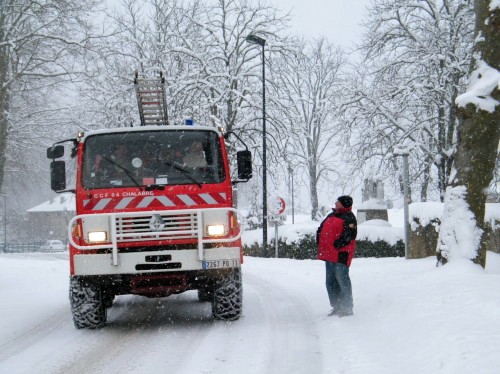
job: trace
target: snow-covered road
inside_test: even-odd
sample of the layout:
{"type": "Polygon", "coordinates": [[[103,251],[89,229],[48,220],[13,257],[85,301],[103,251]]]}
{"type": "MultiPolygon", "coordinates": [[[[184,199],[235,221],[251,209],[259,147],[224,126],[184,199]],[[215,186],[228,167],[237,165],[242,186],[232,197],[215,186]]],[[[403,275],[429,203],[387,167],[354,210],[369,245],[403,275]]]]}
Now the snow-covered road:
{"type": "MultiPolygon", "coordinates": [[[[240,373],[244,363],[246,372],[265,373],[322,373],[321,359],[310,360],[321,353],[318,330],[309,303],[291,288],[281,285],[274,278],[274,274],[263,273],[257,268],[244,265],[244,315],[238,322],[212,321],[210,304],[199,302],[195,291],[158,299],[133,296],[118,296],[108,313],[108,324],[102,330],[76,330],[72,323],[67,296],[67,256],[59,254],[34,254],[30,255],[10,255],[7,262],[27,277],[17,285],[16,298],[10,301],[12,309],[21,309],[25,319],[15,313],[7,313],[2,306],[2,332],[0,336],[0,373],[116,373],[159,372],[180,373],[240,373]]],[[[16,283],[3,281],[1,289],[16,283]]]]}
{"type": "Polygon", "coordinates": [[[195,291],[156,300],[134,296],[118,296],[108,314],[108,324],[101,330],[78,330],[73,326],[68,299],[68,265],[67,254],[0,254],[0,374],[37,373],[121,373],[218,374],[282,373],[417,374],[425,373],[484,374],[498,373],[500,362],[498,347],[500,343],[500,255],[489,253],[486,271],[468,261],[460,261],[436,269],[435,259],[405,260],[401,258],[355,259],[351,268],[356,315],[347,318],[327,317],[328,305],[324,282],[324,265],[321,261],[276,259],[246,258],[243,267],[244,306],[242,319],[232,322],[213,321],[209,303],[200,303],[195,291]]]}

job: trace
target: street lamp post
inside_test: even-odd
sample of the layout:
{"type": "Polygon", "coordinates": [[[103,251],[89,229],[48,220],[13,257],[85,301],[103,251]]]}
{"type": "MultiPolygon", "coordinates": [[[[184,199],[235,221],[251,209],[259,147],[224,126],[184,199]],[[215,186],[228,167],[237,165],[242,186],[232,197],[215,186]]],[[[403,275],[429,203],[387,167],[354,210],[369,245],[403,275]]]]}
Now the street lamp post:
{"type": "Polygon", "coordinates": [[[409,251],[409,208],[408,204],[410,200],[409,191],[409,164],[408,166],[409,149],[403,147],[399,147],[394,149],[394,156],[403,156],[403,196],[404,228],[405,254],[405,259],[409,259],[410,256],[409,251]]]}
{"type": "Polygon", "coordinates": [[[409,195],[409,173],[408,158],[409,154],[407,152],[402,154],[403,158],[403,169],[404,199],[404,227],[405,249],[405,259],[409,259],[409,210],[408,203],[410,198],[409,195]]]}
{"type": "Polygon", "coordinates": [[[7,210],[7,198],[6,194],[0,194],[4,199],[4,241],[4,246],[3,251],[6,252],[7,252],[7,210]]]}
{"type": "Polygon", "coordinates": [[[266,153],[266,103],[265,72],[265,46],[266,40],[253,34],[249,34],[246,38],[246,41],[252,44],[256,44],[262,46],[262,82],[263,86],[262,91],[262,108],[263,126],[262,130],[263,136],[263,148],[262,152],[263,160],[263,255],[267,254],[267,237],[268,239],[267,231],[268,227],[267,206],[267,176],[266,153]]]}
{"type": "Polygon", "coordinates": [[[293,174],[293,170],[290,164],[289,165],[289,169],[288,169],[290,177],[291,196],[292,212],[292,224],[294,224],[294,189],[293,174]]]}

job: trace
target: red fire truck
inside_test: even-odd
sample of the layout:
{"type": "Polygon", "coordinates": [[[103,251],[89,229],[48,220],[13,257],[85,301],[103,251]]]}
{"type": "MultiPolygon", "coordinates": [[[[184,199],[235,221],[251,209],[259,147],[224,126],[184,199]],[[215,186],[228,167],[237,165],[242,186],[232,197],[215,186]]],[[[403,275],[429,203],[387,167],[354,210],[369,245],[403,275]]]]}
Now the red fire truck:
{"type": "Polygon", "coordinates": [[[236,320],[242,313],[242,287],[241,268],[242,260],[241,229],[238,222],[233,196],[233,183],[250,180],[252,175],[251,156],[249,149],[237,151],[238,178],[232,181],[228,155],[225,143],[228,135],[215,127],[194,125],[169,125],[164,96],[164,79],[140,79],[136,76],[135,82],[142,126],[80,132],[76,138],[59,142],[47,149],[47,156],[51,160],[51,187],[55,192],[73,191],[76,195],[76,215],[70,222],[68,228],[70,247],[70,285],[69,296],[74,323],[77,328],[100,328],[106,323],[107,311],[117,295],[132,294],[150,297],[162,297],[190,290],[197,290],[199,301],[211,301],[213,319],[236,320]]]}

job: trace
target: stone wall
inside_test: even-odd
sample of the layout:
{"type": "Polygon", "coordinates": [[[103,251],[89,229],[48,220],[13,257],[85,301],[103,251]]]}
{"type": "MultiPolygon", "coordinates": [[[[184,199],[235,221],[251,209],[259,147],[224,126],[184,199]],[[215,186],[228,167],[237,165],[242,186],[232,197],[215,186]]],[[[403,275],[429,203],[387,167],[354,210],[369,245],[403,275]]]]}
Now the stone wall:
{"type": "Polygon", "coordinates": [[[439,234],[440,219],[431,220],[427,226],[421,226],[414,218],[414,229],[410,228],[409,233],[409,258],[414,259],[423,258],[436,255],[436,250],[439,234]]]}

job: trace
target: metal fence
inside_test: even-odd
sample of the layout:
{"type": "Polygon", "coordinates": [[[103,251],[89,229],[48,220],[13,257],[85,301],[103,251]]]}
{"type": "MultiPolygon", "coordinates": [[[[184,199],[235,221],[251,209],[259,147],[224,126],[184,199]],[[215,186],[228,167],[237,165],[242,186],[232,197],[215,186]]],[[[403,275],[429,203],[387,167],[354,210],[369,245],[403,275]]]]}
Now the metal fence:
{"type": "Polygon", "coordinates": [[[43,252],[39,249],[44,242],[45,241],[35,241],[37,242],[13,243],[7,243],[7,244],[6,248],[4,243],[0,243],[0,252],[3,253],[16,253],[39,252],[43,252]]]}

